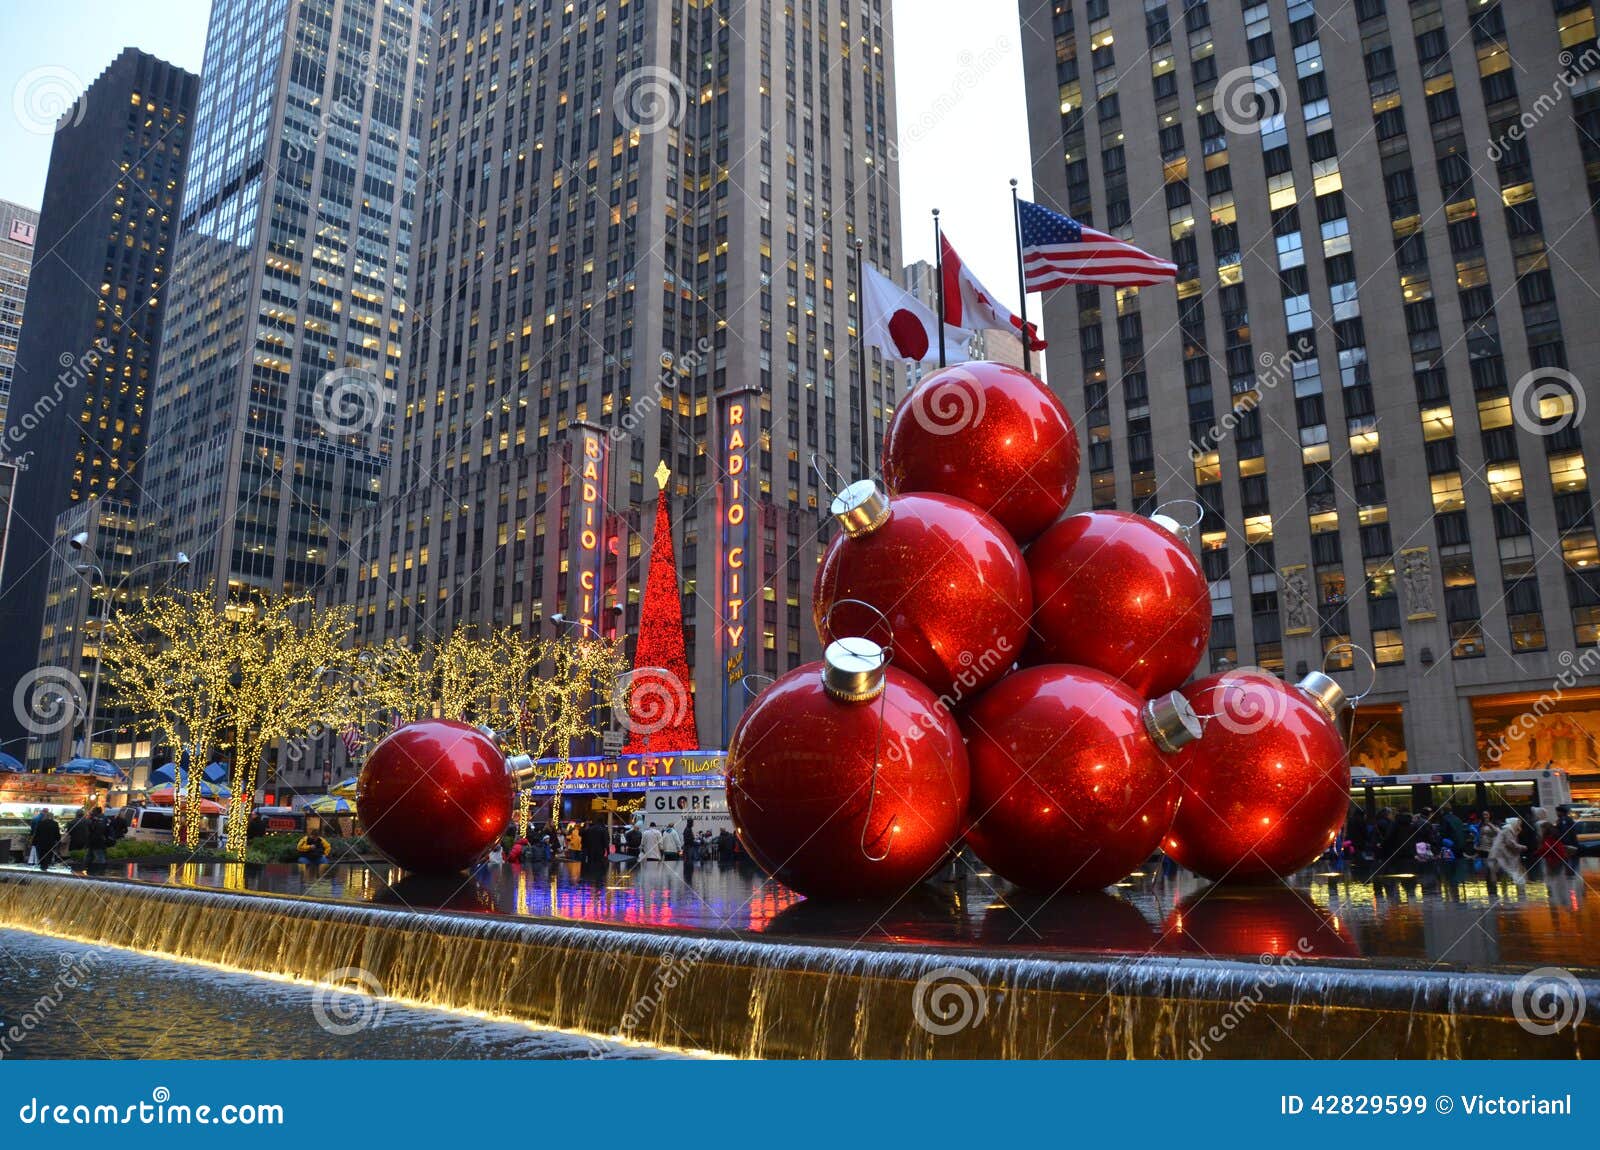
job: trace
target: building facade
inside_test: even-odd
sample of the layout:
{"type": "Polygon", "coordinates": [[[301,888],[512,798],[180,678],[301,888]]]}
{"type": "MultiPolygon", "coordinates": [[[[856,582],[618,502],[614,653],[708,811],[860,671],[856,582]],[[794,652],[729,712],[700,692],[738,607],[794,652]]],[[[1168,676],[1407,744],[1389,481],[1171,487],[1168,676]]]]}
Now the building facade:
{"type": "MultiPolygon", "coordinates": [[[[1587,320],[1600,276],[1600,61],[1592,3],[1455,0],[1253,3],[1236,0],[1024,0],[1021,11],[1037,198],[1179,264],[1177,288],[1066,287],[1044,298],[1050,379],[1086,438],[1086,469],[1075,505],[1149,511],[1164,500],[1194,500],[1205,510],[1197,541],[1213,595],[1210,667],[1255,666],[1294,676],[1321,665],[1350,667],[1349,642],[1374,654],[1377,682],[1359,707],[1353,760],[1383,772],[1559,765],[1581,775],[1599,772],[1600,586],[1589,475],[1600,449],[1600,421],[1583,415],[1600,329],[1587,320]]],[[[1369,677],[1359,658],[1345,682],[1364,691],[1369,677]]]]}
{"type": "Polygon", "coordinates": [[[702,746],[719,746],[756,684],[818,653],[809,604],[831,494],[809,461],[817,452],[848,473],[874,456],[896,391],[893,365],[868,363],[871,429],[864,445],[855,434],[854,238],[880,268],[899,269],[892,42],[888,4],[580,1],[493,8],[454,2],[439,6],[426,184],[420,197],[414,305],[392,480],[355,567],[353,601],[362,639],[440,635],[458,626],[573,627],[627,635],[637,627],[658,466],[665,463],[681,568],[685,626],[702,746]]]}
{"type": "Polygon", "coordinates": [[[146,514],[160,547],[188,553],[187,582],[236,601],[256,592],[322,590],[338,580],[354,517],[379,498],[389,446],[410,282],[412,222],[420,164],[428,27],[425,5],[393,0],[219,0],[213,3],[170,301],[177,318],[164,343],[151,423],[161,451],[148,465],[146,514]]]}
{"type": "MultiPolygon", "coordinates": [[[[142,485],[152,389],[164,317],[171,312],[165,289],[171,261],[198,81],[193,74],[130,47],[112,62],[57,125],[38,226],[5,428],[7,453],[21,460],[0,595],[9,634],[17,637],[0,651],[0,694],[10,700],[19,682],[37,666],[57,519],[72,508],[104,499],[135,500],[142,485]]],[[[18,707],[0,707],[0,736],[15,737],[24,731],[18,707]]],[[[77,655],[65,667],[70,674],[87,673],[77,655]]]]}
{"type": "Polygon", "coordinates": [[[37,211],[0,199],[0,428],[3,428],[15,367],[39,218],[37,211]]]}

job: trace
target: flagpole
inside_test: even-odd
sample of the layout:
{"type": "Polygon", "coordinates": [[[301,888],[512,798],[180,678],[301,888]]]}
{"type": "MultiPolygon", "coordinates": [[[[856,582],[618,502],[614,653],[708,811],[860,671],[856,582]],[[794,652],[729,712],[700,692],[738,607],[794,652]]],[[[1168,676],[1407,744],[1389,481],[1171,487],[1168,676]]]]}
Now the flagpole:
{"type": "Polygon", "coordinates": [[[1013,202],[1014,227],[1016,243],[1020,306],[1019,316],[1021,325],[1022,363],[1024,372],[1031,372],[1030,344],[1027,314],[1027,295],[1025,271],[1023,258],[1018,183],[1017,178],[1011,178],[1010,185],[1013,202]]]}
{"type": "Polygon", "coordinates": [[[864,321],[864,277],[863,242],[858,236],[854,242],[856,257],[856,313],[858,360],[858,373],[856,384],[858,391],[858,427],[864,467],[858,474],[864,477],[872,473],[871,447],[869,442],[870,422],[868,417],[867,354],[864,321]]]}
{"type": "Polygon", "coordinates": [[[945,324],[945,313],[942,250],[942,238],[939,209],[935,207],[932,211],[935,237],[936,307],[936,324],[938,331],[938,344],[939,366],[942,370],[946,365],[945,324]]]}

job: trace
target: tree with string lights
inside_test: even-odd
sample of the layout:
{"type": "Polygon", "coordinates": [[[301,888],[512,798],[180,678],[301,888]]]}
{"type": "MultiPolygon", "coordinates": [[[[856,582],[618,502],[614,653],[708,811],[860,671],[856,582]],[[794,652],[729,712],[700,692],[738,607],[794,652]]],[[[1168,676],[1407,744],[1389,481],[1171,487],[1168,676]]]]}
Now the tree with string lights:
{"type": "Polygon", "coordinates": [[[625,724],[628,734],[623,753],[694,751],[700,749],[683,628],[682,599],[676,567],[668,502],[669,469],[663,461],[655,473],[659,489],[655,524],[633,663],[636,670],[627,678],[625,724]]]}

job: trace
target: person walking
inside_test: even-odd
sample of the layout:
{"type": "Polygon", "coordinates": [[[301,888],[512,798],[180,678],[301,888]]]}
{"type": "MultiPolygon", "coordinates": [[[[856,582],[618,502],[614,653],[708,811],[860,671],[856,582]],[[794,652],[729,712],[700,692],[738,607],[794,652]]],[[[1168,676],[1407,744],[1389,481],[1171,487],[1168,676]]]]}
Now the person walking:
{"type": "Polygon", "coordinates": [[[36,854],[37,862],[41,872],[48,871],[62,838],[61,827],[50,810],[44,809],[34,826],[31,836],[31,845],[36,854]]]}
{"type": "Polygon", "coordinates": [[[90,868],[103,868],[107,862],[107,851],[113,838],[113,830],[101,807],[97,806],[90,813],[87,831],[88,863],[90,868]]]}
{"type": "Polygon", "coordinates": [[[651,821],[642,833],[639,857],[641,861],[663,861],[663,836],[661,830],[651,821]]]}
{"type": "Polygon", "coordinates": [[[604,824],[597,819],[591,819],[581,833],[581,842],[583,862],[587,866],[604,866],[608,862],[610,846],[610,836],[604,824]]]}
{"type": "Polygon", "coordinates": [[[683,845],[682,839],[676,828],[669,823],[662,833],[661,846],[662,857],[666,860],[676,860],[682,857],[683,845]]]}

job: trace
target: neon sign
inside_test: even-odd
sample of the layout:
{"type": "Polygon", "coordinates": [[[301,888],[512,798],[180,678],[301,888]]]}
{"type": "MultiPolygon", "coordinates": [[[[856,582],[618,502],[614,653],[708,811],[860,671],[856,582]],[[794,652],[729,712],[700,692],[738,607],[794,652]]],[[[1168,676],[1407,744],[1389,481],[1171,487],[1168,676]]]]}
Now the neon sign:
{"type": "Polygon", "coordinates": [[[577,446],[579,459],[573,470],[576,482],[575,497],[571,513],[574,534],[567,613],[589,627],[595,627],[600,616],[602,547],[605,506],[606,443],[603,431],[580,423],[577,446]]]}
{"type": "Polygon", "coordinates": [[[743,680],[754,669],[753,638],[747,607],[762,582],[758,566],[753,560],[750,541],[750,519],[755,513],[749,450],[759,434],[758,389],[746,388],[721,397],[720,444],[722,463],[718,497],[721,543],[718,595],[718,643],[722,660],[723,744],[727,743],[732,724],[748,699],[743,680]]]}

